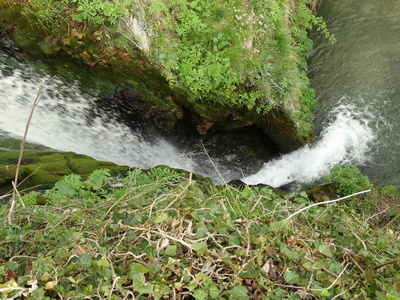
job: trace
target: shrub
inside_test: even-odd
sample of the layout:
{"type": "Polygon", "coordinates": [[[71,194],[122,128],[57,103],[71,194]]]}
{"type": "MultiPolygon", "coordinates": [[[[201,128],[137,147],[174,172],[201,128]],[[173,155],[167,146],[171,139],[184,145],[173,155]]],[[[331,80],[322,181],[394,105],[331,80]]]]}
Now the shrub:
{"type": "Polygon", "coordinates": [[[358,168],[352,165],[350,166],[346,166],[342,167],[336,164],[331,171],[329,175],[325,176],[325,180],[334,184],[337,192],[344,195],[348,195],[372,188],[372,185],[369,180],[368,177],[364,176],[358,168]]]}

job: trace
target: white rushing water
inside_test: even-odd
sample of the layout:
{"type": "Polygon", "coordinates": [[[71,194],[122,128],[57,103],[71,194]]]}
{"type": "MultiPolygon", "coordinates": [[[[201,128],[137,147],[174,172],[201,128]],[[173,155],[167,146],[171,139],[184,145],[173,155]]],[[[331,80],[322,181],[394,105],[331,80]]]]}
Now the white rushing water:
{"type": "Polygon", "coordinates": [[[330,171],[335,164],[362,164],[366,159],[370,143],[374,139],[374,135],[366,120],[358,120],[356,117],[355,108],[350,105],[339,105],[331,114],[333,117],[331,122],[326,125],[316,142],[312,145],[308,145],[298,150],[267,163],[255,174],[241,179],[248,184],[267,184],[273,187],[279,187],[290,183],[305,184],[314,182],[330,172],[330,171]]]}
{"type": "MultiPolygon", "coordinates": [[[[135,131],[102,112],[93,112],[93,97],[84,93],[78,89],[77,84],[73,82],[66,83],[56,78],[44,87],[39,105],[36,107],[28,134],[28,141],[46,146],[57,150],[68,151],[89,155],[99,160],[111,161],[118,164],[148,168],[163,164],[176,168],[191,170],[193,166],[192,160],[177,149],[162,137],[152,137],[147,140],[139,130],[135,131]]],[[[0,75],[0,105],[1,109],[0,128],[4,135],[17,138],[21,138],[24,132],[27,120],[34,100],[42,80],[26,64],[24,72],[15,68],[12,73],[0,75]]]]}

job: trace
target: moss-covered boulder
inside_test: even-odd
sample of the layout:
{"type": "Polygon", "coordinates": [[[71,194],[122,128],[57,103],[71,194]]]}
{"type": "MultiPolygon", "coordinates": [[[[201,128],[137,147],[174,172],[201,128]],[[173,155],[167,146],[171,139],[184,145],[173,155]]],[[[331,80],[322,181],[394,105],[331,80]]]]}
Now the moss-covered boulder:
{"type": "Polygon", "coordinates": [[[0,27],[11,35],[16,45],[35,56],[48,55],[66,56],[87,67],[98,75],[105,76],[117,84],[119,90],[114,97],[109,97],[112,106],[116,103],[128,114],[154,120],[158,127],[169,130],[180,120],[185,119],[201,134],[206,134],[210,128],[227,130],[252,125],[259,127],[286,151],[304,144],[309,136],[315,103],[313,91],[308,87],[306,55],[313,45],[307,37],[307,32],[310,28],[311,11],[318,2],[313,0],[255,1],[215,1],[162,0],[128,1],[94,1],[90,8],[82,1],[65,1],[47,0],[41,1],[11,0],[0,4],[0,27]]]}
{"type": "MultiPolygon", "coordinates": [[[[123,166],[119,166],[110,162],[98,161],[88,156],[76,154],[72,152],[65,152],[61,153],[57,152],[41,151],[26,151],[21,162],[18,180],[20,190],[35,188],[35,189],[51,187],[54,183],[62,179],[65,175],[78,174],[84,178],[91,174],[94,170],[101,169],[108,169],[112,171],[113,175],[117,175],[121,173],[125,173],[130,168],[123,166]]],[[[0,152],[0,194],[4,194],[12,189],[12,181],[14,180],[19,154],[18,152],[0,152]]]]}

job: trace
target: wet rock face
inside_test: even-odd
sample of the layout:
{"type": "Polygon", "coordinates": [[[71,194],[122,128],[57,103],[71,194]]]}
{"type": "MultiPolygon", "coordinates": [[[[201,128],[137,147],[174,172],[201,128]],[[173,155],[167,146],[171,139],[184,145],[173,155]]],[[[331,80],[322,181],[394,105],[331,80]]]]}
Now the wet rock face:
{"type": "Polygon", "coordinates": [[[128,88],[124,88],[124,89],[117,93],[114,100],[122,113],[128,116],[137,117],[141,117],[148,113],[148,105],[143,99],[141,94],[137,91],[128,88]]]}

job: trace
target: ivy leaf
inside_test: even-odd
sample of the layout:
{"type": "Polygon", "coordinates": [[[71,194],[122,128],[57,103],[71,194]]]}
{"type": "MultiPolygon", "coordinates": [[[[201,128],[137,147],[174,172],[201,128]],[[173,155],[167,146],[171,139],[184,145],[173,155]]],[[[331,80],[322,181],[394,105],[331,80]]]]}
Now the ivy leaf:
{"type": "Polygon", "coordinates": [[[207,298],[208,294],[208,293],[202,290],[196,289],[193,293],[194,298],[197,300],[203,300],[207,298]]]}
{"type": "Polygon", "coordinates": [[[300,259],[296,252],[289,250],[285,244],[282,244],[280,248],[280,252],[283,253],[281,254],[292,260],[296,262],[300,259]]]}
{"type": "Polygon", "coordinates": [[[85,268],[89,268],[92,264],[92,251],[87,251],[89,252],[86,252],[80,256],[78,257],[77,264],[85,268]]]}
{"type": "Polygon", "coordinates": [[[131,279],[134,274],[144,274],[149,272],[149,269],[144,266],[144,265],[137,263],[132,263],[129,267],[128,277],[131,279]]]}
{"type": "Polygon", "coordinates": [[[198,255],[202,255],[206,252],[207,248],[207,244],[204,242],[201,242],[193,244],[193,248],[197,251],[196,252],[198,255]]]}
{"type": "Polygon", "coordinates": [[[333,273],[337,274],[341,271],[342,265],[339,263],[333,260],[331,260],[331,262],[330,260],[328,264],[329,268],[329,272],[330,271],[333,273]]]}
{"type": "Polygon", "coordinates": [[[198,285],[199,284],[195,281],[190,281],[188,285],[189,292],[190,291],[191,291],[195,289],[198,285]]]}
{"type": "Polygon", "coordinates": [[[105,268],[109,267],[109,263],[106,257],[104,256],[103,255],[99,261],[98,260],[96,264],[100,267],[107,267],[105,268]]]}
{"type": "Polygon", "coordinates": [[[260,272],[260,270],[254,269],[244,269],[243,272],[238,274],[239,277],[242,278],[255,278],[259,276],[260,272]]]}
{"type": "Polygon", "coordinates": [[[201,238],[202,237],[204,237],[205,233],[209,232],[208,231],[208,230],[203,220],[197,224],[196,233],[197,236],[201,238]]]}
{"type": "Polygon", "coordinates": [[[232,299],[237,299],[242,300],[249,299],[249,297],[247,295],[247,291],[246,287],[242,286],[237,286],[227,292],[234,298],[232,299]]]}
{"type": "Polygon", "coordinates": [[[326,256],[330,258],[332,258],[333,255],[332,254],[328,245],[323,244],[318,247],[318,251],[325,255],[326,256]]]}
{"type": "MultiPolygon", "coordinates": [[[[321,269],[325,267],[326,267],[327,264],[324,262],[317,262],[311,266],[315,269],[321,269]]],[[[339,265],[341,266],[340,263],[339,265]]]]}
{"type": "Polygon", "coordinates": [[[134,287],[134,290],[140,293],[146,294],[150,294],[153,293],[153,286],[151,283],[147,282],[146,281],[144,274],[138,273],[130,275],[130,279],[132,279],[134,287]]]}
{"type": "Polygon", "coordinates": [[[321,295],[322,296],[330,296],[331,294],[325,287],[323,290],[322,288],[321,295]]]}
{"type": "Polygon", "coordinates": [[[208,276],[204,275],[203,278],[203,283],[208,292],[211,299],[215,299],[219,296],[220,292],[220,291],[218,288],[214,283],[212,279],[208,276]]]}
{"type": "Polygon", "coordinates": [[[168,256],[176,256],[177,246],[175,245],[171,245],[167,246],[167,247],[165,251],[165,254],[168,256]]]}
{"type": "Polygon", "coordinates": [[[300,279],[299,275],[295,273],[290,271],[286,271],[283,276],[285,281],[288,283],[295,284],[295,283],[299,283],[299,279],[300,279]]]}
{"type": "Polygon", "coordinates": [[[161,223],[168,219],[168,214],[166,213],[162,213],[158,215],[154,218],[154,223],[157,224],[161,223]]]}
{"type": "Polygon", "coordinates": [[[160,286],[158,285],[154,287],[154,293],[153,295],[155,300],[159,300],[160,299],[165,295],[171,294],[170,293],[170,288],[166,286],[160,286]]]}

